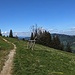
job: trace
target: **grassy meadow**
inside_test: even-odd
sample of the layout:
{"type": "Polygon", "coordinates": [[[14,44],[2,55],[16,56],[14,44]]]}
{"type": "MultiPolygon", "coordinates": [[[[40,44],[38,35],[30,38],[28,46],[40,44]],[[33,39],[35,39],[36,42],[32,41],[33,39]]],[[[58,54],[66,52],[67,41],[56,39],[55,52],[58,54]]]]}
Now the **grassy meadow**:
{"type": "Polygon", "coordinates": [[[14,42],[16,44],[17,48],[16,53],[14,59],[14,64],[13,71],[12,75],[75,75],[75,55],[70,53],[61,51],[51,48],[47,47],[37,44],[36,43],[35,50],[31,51],[33,50],[27,49],[27,42],[18,40],[17,39],[13,39],[9,38],[11,39],[8,38],[8,40],[14,42]]]}
{"type": "Polygon", "coordinates": [[[0,39],[0,71],[1,71],[5,61],[7,58],[7,56],[10,50],[13,49],[13,45],[10,43],[5,42],[2,38],[1,36],[0,39]]]}

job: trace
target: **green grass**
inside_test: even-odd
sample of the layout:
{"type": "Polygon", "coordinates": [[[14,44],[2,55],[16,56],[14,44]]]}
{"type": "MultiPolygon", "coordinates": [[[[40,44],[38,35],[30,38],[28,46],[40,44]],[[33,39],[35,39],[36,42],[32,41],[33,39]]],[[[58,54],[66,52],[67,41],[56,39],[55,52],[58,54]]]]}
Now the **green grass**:
{"type": "Polygon", "coordinates": [[[13,75],[75,75],[75,55],[70,53],[61,51],[51,48],[40,45],[37,44],[35,48],[35,50],[31,51],[33,50],[27,49],[27,42],[20,41],[16,39],[10,39],[12,38],[8,39],[9,40],[15,43],[17,47],[16,54],[14,58],[14,62],[13,75]]]}
{"type": "Polygon", "coordinates": [[[5,61],[7,58],[7,56],[10,50],[13,49],[13,46],[10,42],[10,44],[6,42],[1,38],[3,37],[0,37],[0,71],[1,71],[5,61]]]}

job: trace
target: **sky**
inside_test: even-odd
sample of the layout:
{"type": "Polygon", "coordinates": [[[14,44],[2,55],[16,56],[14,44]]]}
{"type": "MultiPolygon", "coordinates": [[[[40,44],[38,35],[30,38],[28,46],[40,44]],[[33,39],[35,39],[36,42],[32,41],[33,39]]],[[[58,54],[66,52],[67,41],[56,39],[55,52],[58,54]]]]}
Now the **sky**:
{"type": "Polygon", "coordinates": [[[37,24],[38,27],[42,27],[51,33],[57,33],[71,35],[75,35],[75,0],[0,0],[0,28],[3,34],[8,34],[8,33],[10,30],[11,28],[12,30],[16,35],[18,34],[20,36],[24,36],[22,35],[29,36],[30,36],[31,27],[36,24],[37,24]]]}

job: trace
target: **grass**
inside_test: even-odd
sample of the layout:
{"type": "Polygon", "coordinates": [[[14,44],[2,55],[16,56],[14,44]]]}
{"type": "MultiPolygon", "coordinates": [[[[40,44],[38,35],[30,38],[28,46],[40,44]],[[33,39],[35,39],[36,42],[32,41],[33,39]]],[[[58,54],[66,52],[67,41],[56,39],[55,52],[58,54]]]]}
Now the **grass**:
{"type": "Polygon", "coordinates": [[[37,44],[35,48],[35,50],[31,51],[33,50],[27,49],[27,42],[16,40],[18,39],[13,39],[9,38],[8,40],[13,42],[15,43],[17,47],[16,54],[14,58],[14,62],[13,75],[75,75],[75,55],[70,53],[61,51],[51,48],[40,45],[37,44]]]}
{"type": "Polygon", "coordinates": [[[0,37],[0,71],[1,71],[5,61],[10,50],[13,49],[13,46],[10,42],[10,44],[6,42],[1,38],[3,37],[0,37]]]}

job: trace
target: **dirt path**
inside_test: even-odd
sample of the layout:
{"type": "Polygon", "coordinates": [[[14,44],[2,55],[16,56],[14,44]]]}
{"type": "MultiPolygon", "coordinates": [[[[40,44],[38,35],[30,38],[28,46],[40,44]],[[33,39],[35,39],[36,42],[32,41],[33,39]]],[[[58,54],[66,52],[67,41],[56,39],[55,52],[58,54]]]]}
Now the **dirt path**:
{"type": "MultiPolygon", "coordinates": [[[[16,48],[16,45],[12,43],[12,44],[14,47],[14,49],[10,51],[9,55],[8,53],[8,57],[7,61],[6,61],[4,66],[3,67],[2,71],[1,71],[0,75],[11,75],[12,65],[13,67],[12,63],[13,65],[13,58],[16,51],[15,52],[16,48]]],[[[5,39],[2,39],[8,43],[11,43],[5,39]]]]}

